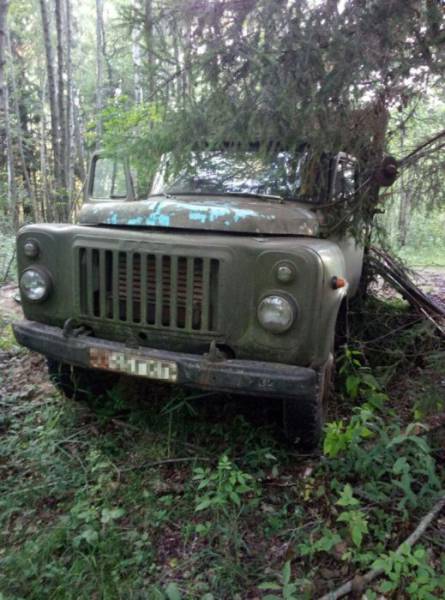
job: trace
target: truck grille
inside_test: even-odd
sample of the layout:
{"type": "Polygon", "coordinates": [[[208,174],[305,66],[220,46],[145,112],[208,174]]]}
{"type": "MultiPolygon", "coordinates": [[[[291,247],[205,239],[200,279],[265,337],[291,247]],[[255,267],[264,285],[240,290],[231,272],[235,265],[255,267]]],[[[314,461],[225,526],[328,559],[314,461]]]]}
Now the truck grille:
{"type": "Polygon", "coordinates": [[[217,311],[219,264],[218,259],[167,255],[88,248],[78,248],[78,266],[80,298],[80,312],[82,316],[162,328],[193,330],[208,332],[215,332],[217,311]]]}

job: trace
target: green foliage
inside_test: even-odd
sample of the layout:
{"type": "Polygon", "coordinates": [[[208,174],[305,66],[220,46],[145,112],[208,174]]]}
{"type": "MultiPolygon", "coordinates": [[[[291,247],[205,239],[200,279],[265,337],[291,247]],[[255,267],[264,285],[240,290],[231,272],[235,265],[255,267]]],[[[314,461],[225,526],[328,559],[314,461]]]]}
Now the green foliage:
{"type": "Polygon", "coordinates": [[[375,410],[381,410],[389,399],[378,380],[372,373],[370,368],[362,365],[363,356],[361,352],[345,346],[342,354],[338,357],[339,373],[342,380],[347,398],[355,402],[362,401],[361,408],[353,408],[353,415],[347,423],[343,421],[333,421],[327,424],[323,447],[324,453],[328,456],[333,458],[342,452],[374,435],[370,426],[375,410]]]}
{"type": "Polygon", "coordinates": [[[309,540],[298,545],[298,550],[301,556],[305,557],[306,556],[313,557],[319,553],[328,553],[338,544],[343,540],[337,532],[323,526],[320,537],[314,538],[310,538],[309,540]]]}
{"type": "Polygon", "coordinates": [[[347,346],[344,346],[343,353],[338,356],[339,374],[343,378],[346,395],[354,401],[360,399],[363,403],[363,407],[373,411],[374,409],[381,410],[388,399],[388,395],[384,391],[381,384],[373,374],[371,368],[362,364],[364,358],[361,352],[347,346]]]}
{"type": "MultiPolygon", "coordinates": [[[[328,464],[328,470],[343,474],[355,479],[357,485],[362,485],[362,490],[370,500],[389,505],[407,515],[408,510],[422,505],[424,500],[440,489],[440,485],[435,466],[427,440],[416,433],[416,425],[411,425],[403,432],[398,423],[386,425],[381,417],[367,413],[365,422],[362,408],[350,420],[357,423],[358,433],[345,443],[341,451],[339,449],[339,441],[335,447],[336,455],[331,449],[331,456],[334,456],[328,464]],[[367,432],[372,432],[372,440],[368,441],[369,435],[361,436],[359,427],[365,427],[367,432]]],[[[346,427],[343,437],[347,435],[348,427],[346,427]]]]}
{"type": "Polygon", "coordinates": [[[227,455],[223,454],[220,458],[216,469],[203,468],[199,467],[194,470],[193,476],[193,480],[199,482],[198,484],[195,510],[198,512],[206,510],[212,511],[219,515],[221,512],[227,515],[231,513],[233,509],[241,509],[242,498],[247,495],[255,496],[257,493],[257,488],[253,477],[247,473],[242,472],[238,467],[231,462],[227,455]]]}
{"type": "Polygon", "coordinates": [[[350,485],[346,484],[336,505],[350,509],[345,511],[344,511],[337,517],[337,522],[342,522],[347,524],[351,538],[356,547],[360,548],[362,544],[363,535],[368,532],[368,522],[367,518],[364,514],[358,507],[360,503],[353,495],[352,489],[350,485]]]}
{"type": "Polygon", "coordinates": [[[373,436],[372,430],[368,427],[368,423],[372,416],[372,412],[366,409],[362,408],[360,409],[355,409],[352,418],[346,423],[343,421],[335,421],[328,423],[325,428],[325,436],[323,442],[323,451],[329,457],[334,458],[341,453],[347,450],[361,441],[373,436]]]}
{"type": "MultiPolygon", "coordinates": [[[[343,433],[356,430],[340,448],[317,460],[293,456],[269,427],[251,424],[269,417],[258,419],[258,401],[252,402],[252,410],[232,399],[204,401],[201,394],[185,395],[153,387],[140,389],[141,403],[124,395],[126,385],[114,391],[109,412],[98,406],[95,412],[71,402],[36,391],[28,397],[10,391],[18,375],[7,372],[1,376],[1,406],[7,418],[0,420],[0,527],[5,540],[0,550],[0,590],[6,597],[38,599],[49,596],[78,600],[99,594],[104,597],[211,600],[252,596],[305,600],[321,596],[333,582],[369,569],[380,559],[389,565],[383,583],[398,591],[409,589],[414,599],[442,598],[443,569],[425,539],[425,555],[416,554],[417,548],[401,560],[391,554],[432,503],[443,486],[443,476],[434,463],[432,450],[418,425],[407,428],[391,411],[392,399],[385,400],[382,411],[372,410],[365,397],[376,386],[360,381],[356,401],[361,402],[350,419],[342,418],[343,433]]],[[[347,376],[362,372],[364,358],[351,351],[339,382],[344,389],[347,376]]],[[[30,356],[24,352],[15,355],[12,368],[21,360],[26,370],[30,356]]]]}
{"type": "Polygon", "coordinates": [[[372,568],[384,571],[386,578],[379,586],[380,592],[387,594],[402,589],[407,593],[410,599],[417,600],[436,600],[438,591],[442,593],[445,589],[445,576],[437,574],[429,562],[428,553],[424,547],[420,546],[412,547],[407,544],[403,544],[397,551],[392,551],[383,555],[373,563],[372,568]]]}
{"type": "Polygon", "coordinates": [[[3,225],[0,219],[0,284],[16,280],[15,248],[15,235],[13,235],[11,230],[12,228],[10,224],[3,225]]]}
{"type": "Polygon", "coordinates": [[[283,567],[279,583],[273,582],[265,582],[257,586],[259,590],[279,592],[279,595],[275,594],[267,594],[261,597],[264,600],[302,600],[310,597],[304,592],[308,582],[307,580],[301,580],[292,579],[291,564],[288,560],[283,567]]]}

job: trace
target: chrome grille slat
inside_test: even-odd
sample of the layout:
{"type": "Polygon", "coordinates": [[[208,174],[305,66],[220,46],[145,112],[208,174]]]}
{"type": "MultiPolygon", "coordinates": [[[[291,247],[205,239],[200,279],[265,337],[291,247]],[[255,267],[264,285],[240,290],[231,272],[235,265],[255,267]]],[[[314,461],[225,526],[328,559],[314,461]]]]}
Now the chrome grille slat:
{"type": "Polygon", "coordinates": [[[150,326],[159,329],[185,330],[203,332],[216,332],[216,327],[219,278],[219,260],[192,256],[182,256],[154,253],[114,250],[86,246],[78,249],[76,253],[78,264],[78,283],[80,294],[80,312],[82,316],[143,326],[150,326]]]}

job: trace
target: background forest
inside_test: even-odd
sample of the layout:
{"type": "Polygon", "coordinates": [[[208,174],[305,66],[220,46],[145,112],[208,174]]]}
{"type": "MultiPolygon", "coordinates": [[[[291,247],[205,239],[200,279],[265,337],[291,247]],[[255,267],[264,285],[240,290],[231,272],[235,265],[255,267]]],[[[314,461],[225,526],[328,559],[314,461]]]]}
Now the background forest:
{"type": "Polygon", "coordinates": [[[438,247],[443,241],[443,120],[445,105],[441,77],[443,66],[443,3],[439,0],[331,0],[327,1],[241,0],[19,0],[2,0],[0,4],[0,145],[0,208],[4,226],[42,220],[73,220],[81,202],[89,155],[98,147],[129,154],[149,181],[154,165],[164,150],[185,149],[200,139],[210,142],[283,139],[296,145],[304,142],[319,150],[345,149],[359,156],[369,169],[387,152],[403,160],[400,179],[379,204],[387,213],[378,219],[387,244],[415,260],[440,264],[445,260],[438,247]]]}

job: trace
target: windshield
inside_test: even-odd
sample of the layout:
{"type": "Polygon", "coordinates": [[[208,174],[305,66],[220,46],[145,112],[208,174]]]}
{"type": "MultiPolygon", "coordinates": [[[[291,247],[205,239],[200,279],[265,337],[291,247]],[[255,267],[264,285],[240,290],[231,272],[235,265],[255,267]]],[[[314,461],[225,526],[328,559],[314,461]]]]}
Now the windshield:
{"type": "Polygon", "coordinates": [[[307,153],[297,154],[285,151],[264,155],[253,151],[235,152],[224,151],[191,152],[186,161],[182,162],[179,169],[175,168],[172,157],[166,157],[152,187],[152,194],[166,193],[174,195],[183,194],[239,194],[289,199],[301,196],[303,189],[303,169],[306,171],[307,153]]]}

